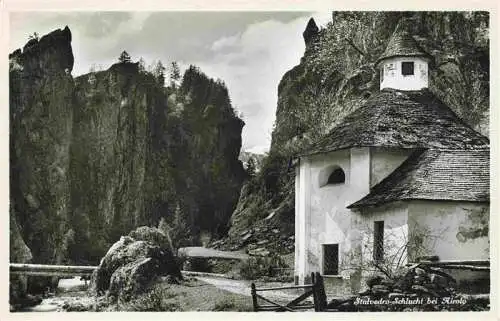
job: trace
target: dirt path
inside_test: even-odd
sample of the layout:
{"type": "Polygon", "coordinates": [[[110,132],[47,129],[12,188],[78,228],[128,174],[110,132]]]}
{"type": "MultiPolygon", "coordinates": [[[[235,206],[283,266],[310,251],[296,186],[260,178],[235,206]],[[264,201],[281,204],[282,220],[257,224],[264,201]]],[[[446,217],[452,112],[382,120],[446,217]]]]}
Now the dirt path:
{"type": "MultiPolygon", "coordinates": [[[[218,288],[234,293],[251,297],[251,291],[250,289],[252,281],[240,280],[236,280],[204,276],[205,277],[194,277],[203,282],[211,284],[218,288]]],[[[304,292],[302,290],[292,289],[290,290],[276,290],[264,292],[263,296],[272,300],[275,300],[279,302],[287,302],[292,300],[304,292]]],[[[291,283],[269,282],[255,282],[257,287],[257,288],[268,287],[280,287],[294,285],[291,283]]],[[[312,303],[312,297],[311,300],[312,303]]]]}

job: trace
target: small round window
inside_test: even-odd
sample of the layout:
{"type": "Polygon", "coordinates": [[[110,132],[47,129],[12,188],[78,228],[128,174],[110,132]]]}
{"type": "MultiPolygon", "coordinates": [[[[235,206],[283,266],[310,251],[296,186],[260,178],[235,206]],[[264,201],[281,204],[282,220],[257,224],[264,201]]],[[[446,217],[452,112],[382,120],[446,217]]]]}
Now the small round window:
{"type": "Polygon", "coordinates": [[[329,176],[327,181],[327,185],[345,183],[345,175],[344,171],[340,168],[336,168],[329,176]]]}

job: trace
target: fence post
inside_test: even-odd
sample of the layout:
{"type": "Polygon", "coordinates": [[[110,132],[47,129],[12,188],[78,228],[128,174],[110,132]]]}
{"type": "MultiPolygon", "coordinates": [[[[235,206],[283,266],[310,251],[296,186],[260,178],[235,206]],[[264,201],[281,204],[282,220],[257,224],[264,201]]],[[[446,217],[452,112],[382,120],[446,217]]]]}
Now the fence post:
{"type": "Polygon", "coordinates": [[[252,283],[251,286],[251,292],[253,305],[253,309],[256,313],[258,310],[257,298],[256,293],[256,287],[254,283],[252,283]]]}
{"type": "Polygon", "coordinates": [[[317,285],[317,281],[315,277],[315,273],[313,271],[311,274],[312,287],[313,297],[313,303],[315,312],[319,311],[318,308],[319,308],[318,304],[317,285]]]}
{"type": "Polygon", "coordinates": [[[324,282],[323,278],[319,272],[316,272],[316,281],[318,285],[317,287],[318,295],[317,293],[318,299],[318,305],[319,311],[323,311],[326,309],[327,303],[327,299],[325,290],[324,286],[324,282]]]}

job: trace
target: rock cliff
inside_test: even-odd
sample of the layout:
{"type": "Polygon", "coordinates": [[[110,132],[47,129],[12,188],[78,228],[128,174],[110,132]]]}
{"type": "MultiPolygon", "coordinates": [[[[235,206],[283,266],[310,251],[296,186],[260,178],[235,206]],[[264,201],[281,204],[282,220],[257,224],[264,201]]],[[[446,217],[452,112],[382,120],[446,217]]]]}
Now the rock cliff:
{"type": "Polygon", "coordinates": [[[71,45],[71,32],[68,27],[37,39],[31,39],[22,50],[17,50],[10,55],[10,120],[11,220],[17,229],[10,229],[16,242],[11,242],[11,257],[24,256],[21,245],[23,240],[32,253],[32,263],[60,263],[97,264],[112,244],[132,229],[142,225],[157,225],[161,217],[171,224],[176,209],[187,220],[193,243],[198,243],[198,236],[203,232],[215,237],[226,233],[229,218],[236,204],[245,173],[239,158],[243,121],[234,114],[226,87],[222,81],[212,80],[195,67],[188,68],[179,86],[164,87],[158,76],[144,70],[139,64],[131,62],[118,63],[103,71],[93,72],[74,78],[71,74],[74,60],[71,45]]]}

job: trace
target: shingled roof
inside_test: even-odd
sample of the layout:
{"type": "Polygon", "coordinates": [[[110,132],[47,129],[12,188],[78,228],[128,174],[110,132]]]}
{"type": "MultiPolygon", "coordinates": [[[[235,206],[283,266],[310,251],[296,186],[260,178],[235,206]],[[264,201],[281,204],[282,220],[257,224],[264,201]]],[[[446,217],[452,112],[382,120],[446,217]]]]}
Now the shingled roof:
{"type": "Polygon", "coordinates": [[[431,56],[422,49],[420,47],[414,39],[412,35],[406,31],[402,30],[403,31],[396,31],[392,36],[388,43],[386,49],[382,55],[377,59],[376,64],[378,64],[381,60],[394,57],[425,57],[431,60],[431,56]]]}
{"type": "Polygon", "coordinates": [[[475,131],[463,121],[448,107],[427,89],[416,91],[400,91],[392,89],[385,89],[372,97],[362,106],[344,118],[331,132],[314,144],[300,156],[316,154],[353,147],[369,147],[422,148],[453,149],[471,149],[483,147],[489,145],[488,138],[475,131]]]}
{"type": "Polygon", "coordinates": [[[356,208],[379,205],[385,203],[401,200],[437,200],[483,202],[489,202],[489,148],[474,150],[417,150],[393,172],[383,180],[372,188],[370,193],[358,201],[348,206],[348,208],[356,208]]]}

